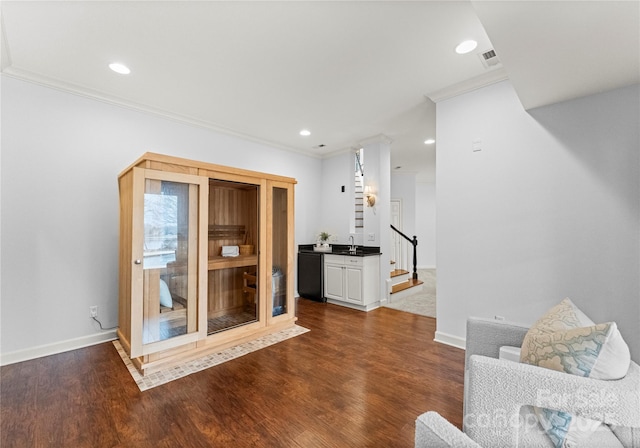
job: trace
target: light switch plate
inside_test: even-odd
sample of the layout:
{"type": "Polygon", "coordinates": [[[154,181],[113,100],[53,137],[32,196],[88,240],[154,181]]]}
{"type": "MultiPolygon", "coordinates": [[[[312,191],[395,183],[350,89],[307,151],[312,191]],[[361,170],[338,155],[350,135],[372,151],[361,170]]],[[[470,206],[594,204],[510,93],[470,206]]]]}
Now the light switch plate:
{"type": "Polygon", "coordinates": [[[375,233],[369,233],[368,236],[368,241],[375,241],[375,233]]]}

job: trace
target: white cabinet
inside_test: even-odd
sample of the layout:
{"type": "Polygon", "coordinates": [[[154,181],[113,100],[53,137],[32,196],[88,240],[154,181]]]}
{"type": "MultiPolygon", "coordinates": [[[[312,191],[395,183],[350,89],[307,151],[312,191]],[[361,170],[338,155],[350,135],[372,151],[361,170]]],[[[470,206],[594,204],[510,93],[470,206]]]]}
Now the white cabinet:
{"type": "Polygon", "coordinates": [[[324,255],[324,292],[328,302],[367,311],[378,307],[380,302],[379,289],[379,255],[361,257],[341,255],[324,255]]]}
{"type": "Polygon", "coordinates": [[[335,264],[327,261],[325,256],[324,271],[324,275],[325,283],[324,287],[325,297],[328,299],[343,300],[345,287],[344,287],[346,280],[344,273],[344,267],[343,263],[335,264]]]}

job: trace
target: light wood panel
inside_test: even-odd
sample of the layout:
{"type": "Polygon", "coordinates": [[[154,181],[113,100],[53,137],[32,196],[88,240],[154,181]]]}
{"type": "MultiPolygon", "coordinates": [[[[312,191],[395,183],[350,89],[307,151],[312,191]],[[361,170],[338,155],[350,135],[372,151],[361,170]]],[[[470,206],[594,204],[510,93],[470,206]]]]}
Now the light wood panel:
{"type": "MultiPolygon", "coordinates": [[[[121,184],[126,186],[132,173],[130,201],[122,203],[130,207],[131,229],[128,233],[124,224],[122,235],[132,249],[127,258],[121,254],[121,266],[138,274],[129,276],[130,290],[122,289],[121,307],[129,308],[121,313],[131,323],[126,335],[120,332],[124,345],[141,371],[148,371],[176,363],[199,354],[209,353],[242,340],[250,340],[292,325],[296,320],[293,298],[293,263],[295,255],[293,228],[293,191],[294,179],[178,158],[146,153],[119,176],[121,184]],[[143,216],[145,184],[152,193],[161,182],[162,193],[178,196],[178,203],[188,202],[189,213],[178,218],[178,237],[175,262],[169,264],[156,275],[147,274],[146,289],[141,268],[131,267],[136,259],[143,260],[144,224],[143,216]],[[180,313],[171,313],[171,325],[177,326],[178,315],[187,315],[187,333],[178,335],[149,344],[142,344],[142,322],[145,317],[150,321],[164,320],[162,315],[156,316],[159,279],[166,280],[172,294],[181,298],[179,302],[187,307],[180,313]],[[244,310],[249,300],[244,300],[242,274],[247,271],[257,274],[256,321],[220,332],[213,330],[233,325],[245,317],[230,315],[244,310]],[[286,290],[287,312],[272,320],[272,282],[271,269],[273,265],[281,267],[287,286],[276,285],[277,289],[286,290]],[[254,245],[254,254],[235,257],[221,257],[220,250],[223,245],[240,246],[246,244],[254,245]],[[219,325],[211,323],[212,335],[207,335],[208,317],[230,317],[219,325]],[[284,190],[281,195],[268,195],[267,182],[284,190]],[[276,234],[270,233],[274,229],[282,230],[276,234]]],[[[167,325],[160,324],[161,337],[167,325]]],[[[153,340],[158,339],[155,331],[153,340]]]]}
{"type": "MultiPolygon", "coordinates": [[[[131,271],[130,297],[122,299],[120,304],[130,302],[130,334],[121,334],[130,350],[130,355],[134,358],[165,350],[192,342],[206,335],[206,319],[203,315],[207,305],[198,299],[198,291],[206,288],[206,266],[206,226],[201,225],[206,221],[206,210],[208,195],[208,180],[201,177],[182,173],[137,168],[133,168],[132,196],[132,231],[127,242],[131,248],[131,259],[125,264],[131,271]],[[144,198],[146,193],[159,194],[167,192],[178,197],[181,205],[186,206],[185,213],[178,213],[177,218],[178,233],[184,235],[186,239],[179,242],[176,257],[183,267],[188,267],[187,275],[177,281],[184,282],[184,287],[177,288],[182,292],[187,305],[187,334],[164,339],[159,337],[159,280],[161,276],[167,276],[167,270],[163,268],[152,275],[148,269],[144,269],[144,263],[134,263],[134,260],[144,260],[144,198]],[[197,319],[198,315],[203,316],[201,320],[197,319]]],[[[141,358],[138,363],[144,363],[147,358],[141,358]]]]}
{"type": "Polygon", "coordinates": [[[241,268],[231,268],[229,269],[209,271],[207,316],[210,318],[241,311],[243,304],[243,296],[242,292],[243,286],[243,274],[244,270],[241,268]]]}
{"type": "Polygon", "coordinates": [[[197,175],[199,170],[196,167],[185,165],[178,163],[170,163],[150,160],[146,160],[145,168],[161,171],[177,172],[179,173],[197,175]]]}
{"type": "Polygon", "coordinates": [[[258,228],[258,222],[257,218],[258,210],[257,198],[258,192],[258,186],[239,183],[215,181],[211,180],[209,188],[209,228],[217,226],[243,226],[245,234],[236,236],[228,233],[228,238],[221,236],[209,239],[208,246],[209,259],[220,256],[222,246],[233,246],[247,244],[257,246],[258,228]]]}
{"type": "MultiPolygon", "coordinates": [[[[267,310],[267,322],[276,322],[281,319],[287,319],[287,314],[294,313],[293,304],[294,279],[292,274],[293,270],[295,253],[294,242],[294,216],[291,212],[294,206],[294,191],[291,184],[270,181],[267,182],[268,200],[272,205],[268,211],[267,224],[267,233],[270,237],[267,250],[269,257],[268,273],[270,274],[274,268],[280,269],[284,276],[285,301],[284,305],[287,313],[283,315],[274,316],[271,309],[267,310]]],[[[272,290],[272,297],[269,297],[269,306],[273,308],[274,295],[272,290]]],[[[271,282],[274,290],[279,280],[274,278],[271,282]]]]}
{"type": "Polygon", "coordinates": [[[224,166],[211,163],[170,156],[151,152],[147,152],[123,171],[120,176],[127,172],[133,167],[140,166],[149,168],[154,163],[158,162],[155,169],[179,172],[184,172],[185,169],[198,169],[198,174],[208,177],[213,178],[225,179],[225,177],[215,175],[216,171],[235,178],[241,176],[258,179],[265,179],[295,184],[296,180],[293,178],[266,173],[243,169],[224,166]]]}
{"type": "Polygon", "coordinates": [[[120,231],[119,250],[119,303],[118,320],[119,324],[118,333],[120,339],[130,341],[131,335],[131,276],[132,248],[131,241],[132,237],[133,215],[133,172],[130,171],[119,178],[120,212],[120,220],[119,227],[120,231]]]}

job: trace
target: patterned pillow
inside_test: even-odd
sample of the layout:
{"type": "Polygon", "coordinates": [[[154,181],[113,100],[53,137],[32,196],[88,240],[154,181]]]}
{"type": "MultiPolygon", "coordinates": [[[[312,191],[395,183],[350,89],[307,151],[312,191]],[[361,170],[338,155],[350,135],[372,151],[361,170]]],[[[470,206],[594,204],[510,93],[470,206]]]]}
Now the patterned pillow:
{"type": "MultiPolygon", "coordinates": [[[[523,342],[520,361],[525,363],[594,379],[611,380],[622,378],[626,375],[630,362],[629,350],[614,322],[596,325],[567,298],[551,309],[531,327],[523,342]]],[[[600,422],[575,416],[565,412],[540,408],[534,408],[539,421],[556,448],[578,445],[582,441],[589,437],[599,426],[600,422]]]]}

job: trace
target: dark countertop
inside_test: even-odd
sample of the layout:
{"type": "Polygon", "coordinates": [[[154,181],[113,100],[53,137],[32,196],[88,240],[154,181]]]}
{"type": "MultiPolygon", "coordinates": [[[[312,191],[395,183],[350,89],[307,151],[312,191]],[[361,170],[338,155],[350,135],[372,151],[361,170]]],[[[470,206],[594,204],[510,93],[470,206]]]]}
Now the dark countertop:
{"type": "Polygon", "coordinates": [[[334,244],[331,245],[331,252],[315,251],[313,250],[314,244],[298,245],[299,253],[306,253],[329,254],[338,255],[357,256],[361,257],[368,256],[381,255],[380,247],[366,246],[356,246],[356,252],[349,252],[350,245],[334,244]]]}

